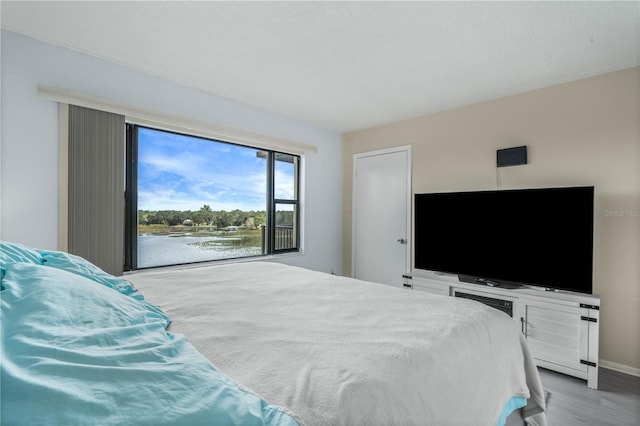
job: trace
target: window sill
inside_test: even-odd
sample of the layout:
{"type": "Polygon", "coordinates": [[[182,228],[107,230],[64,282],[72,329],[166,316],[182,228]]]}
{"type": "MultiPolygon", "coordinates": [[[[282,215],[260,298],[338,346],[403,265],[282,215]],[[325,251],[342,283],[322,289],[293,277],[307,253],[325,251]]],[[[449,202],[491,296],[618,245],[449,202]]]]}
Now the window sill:
{"type": "Polygon", "coordinates": [[[300,251],[294,252],[288,252],[279,254],[231,259],[206,261],[188,264],[172,265],[161,266],[145,268],[132,271],[125,271],[123,276],[132,275],[153,271],[155,272],[160,271],[164,271],[188,269],[211,266],[240,263],[251,262],[269,261],[289,257],[295,257],[304,256],[304,251],[302,248],[300,251]]]}

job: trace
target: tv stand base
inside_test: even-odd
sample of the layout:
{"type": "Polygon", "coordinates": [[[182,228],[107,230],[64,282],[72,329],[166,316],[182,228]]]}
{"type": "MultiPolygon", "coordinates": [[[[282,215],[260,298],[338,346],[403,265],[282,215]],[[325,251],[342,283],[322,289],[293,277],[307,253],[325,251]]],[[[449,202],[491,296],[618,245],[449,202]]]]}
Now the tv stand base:
{"type": "Polygon", "coordinates": [[[458,277],[459,281],[462,282],[500,288],[507,289],[513,289],[522,288],[523,285],[503,281],[487,279],[473,276],[459,274],[458,277]]]}

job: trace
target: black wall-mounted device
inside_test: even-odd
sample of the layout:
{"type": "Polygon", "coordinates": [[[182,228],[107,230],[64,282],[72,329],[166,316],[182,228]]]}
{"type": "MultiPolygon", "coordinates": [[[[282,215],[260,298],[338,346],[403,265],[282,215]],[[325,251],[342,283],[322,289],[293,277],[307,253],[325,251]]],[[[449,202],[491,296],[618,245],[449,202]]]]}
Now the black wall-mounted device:
{"type": "Polygon", "coordinates": [[[501,167],[521,165],[527,164],[527,146],[520,146],[516,147],[501,149],[497,150],[497,167],[501,167]]]}

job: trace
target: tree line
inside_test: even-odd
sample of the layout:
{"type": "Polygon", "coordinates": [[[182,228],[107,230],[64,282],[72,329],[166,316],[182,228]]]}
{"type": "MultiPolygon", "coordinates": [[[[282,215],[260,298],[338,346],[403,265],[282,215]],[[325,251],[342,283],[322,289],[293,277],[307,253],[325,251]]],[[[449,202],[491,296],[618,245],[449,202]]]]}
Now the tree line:
{"type": "MultiPolygon", "coordinates": [[[[221,210],[213,211],[210,206],[205,204],[197,211],[188,210],[184,211],[170,210],[151,211],[147,210],[138,210],[138,223],[141,225],[157,225],[172,226],[181,225],[204,226],[213,226],[217,228],[225,228],[229,226],[243,226],[250,229],[254,229],[258,227],[262,224],[266,224],[266,211],[244,211],[237,209],[231,211],[221,210]]],[[[278,211],[276,214],[276,220],[277,224],[291,224],[293,217],[293,211],[278,211]]]]}

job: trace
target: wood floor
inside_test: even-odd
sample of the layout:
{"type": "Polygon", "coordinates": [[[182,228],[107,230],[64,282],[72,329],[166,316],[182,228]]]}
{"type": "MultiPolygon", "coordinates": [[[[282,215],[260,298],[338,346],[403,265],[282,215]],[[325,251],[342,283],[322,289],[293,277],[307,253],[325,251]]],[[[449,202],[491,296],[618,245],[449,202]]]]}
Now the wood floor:
{"type": "Polygon", "coordinates": [[[592,390],[586,386],[586,381],[544,369],[540,368],[540,376],[544,388],[552,393],[548,405],[547,420],[549,426],[607,426],[640,425],[640,377],[633,376],[606,369],[600,368],[599,373],[599,390],[592,390]]]}

